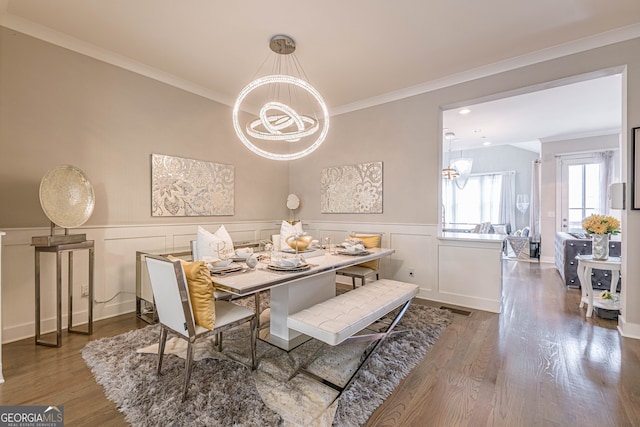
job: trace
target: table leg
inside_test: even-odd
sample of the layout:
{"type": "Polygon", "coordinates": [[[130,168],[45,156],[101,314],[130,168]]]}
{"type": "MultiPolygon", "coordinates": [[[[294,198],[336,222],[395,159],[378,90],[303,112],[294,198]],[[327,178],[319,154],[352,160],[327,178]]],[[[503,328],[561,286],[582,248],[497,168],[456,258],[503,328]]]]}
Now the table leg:
{"type": "Polygon", "coordinates": [[[587,298],[586,285],[582,282],[584,282],[583,276],[584,274],[585,266],[579,261],[578,260],[577,272],[578,278],[581,284],[581,298],[580,302],[579,307],[580,308],[584,307],[584,304],[587,298]]]}
{"type": "Polygon", "coordinates": [[[593,291],[591,279],[591,275],[592,269],[590,266],[585,266],[579,259],[577,270],[578,276],[581,286],[581,299],[579,307],[582,308],[585,302],[587,303],[587,310],[586,317],[592,317],[593,307],[593,291]]]}
{"type": "Polygon", "coordinates": [[[93,314],[94,292],[94,247],[92,246],[89,250],[89,284],[88,282],[89,289],[88,312],[88,334],[92,336],[93,330],[93,314]]]}
{"type": "Polygon", "coordinates": [[[288,328],[287,321],[289,315],[335,296],[336,276],[334,270],[313,276],[303,278],[272,288],[271,293],[270,332],[268,341],[274,345],[288,351],[305,341],[309,338],[288,328]]]}
{"type": "Polygon", "coordinates": [[[618,281],[619,281],[620,274],[619,270],[613,269],[612,268],[611,273],[612,273],[611,278],[610,294],[615,294],[617,290],[618,281]]]}
{"type": "MultiPolygon", "coordinates": [[[[587,310],[586,317],[592,317],[593,309],[593,290],[591,278],[592,268],[591,266],[587,266],[584,270],[584,282],[586,283],[586,287],[588,296],[588,305],[587,310]]],[[[583,287],[585,286],[583,283],[583,287]]]]}
{"type": "Polygon", "coordinates": [[[71,332],[73,323],[72,319],[73,297],[73,252],[69,250],[68,257],[68,331],[71,332]]]}
{"type": "Polygon", "coordinates": [[[94,285],[93,281],[94,271],[94,249],[89,247],[88,254],[89,269],[88,276],[88,322],[86,331],[84,330],[74,328],[71,320],[72,318],[73,294],[73,256],[72,252],[69,252],[69,281],[68,288],[69,307],[68,320],[69,318],[68,327],[68,332],[86,335],[92,335],[93,329],[93,305],[94,285]]]}
{"type": "Polygon", "coordinates": [[[41,314],[40,275],[40,253],[36,248],[35,255],[35,301],[35,340],[37,345],[40,342],[41,328],[40,320],[41,314]]]}

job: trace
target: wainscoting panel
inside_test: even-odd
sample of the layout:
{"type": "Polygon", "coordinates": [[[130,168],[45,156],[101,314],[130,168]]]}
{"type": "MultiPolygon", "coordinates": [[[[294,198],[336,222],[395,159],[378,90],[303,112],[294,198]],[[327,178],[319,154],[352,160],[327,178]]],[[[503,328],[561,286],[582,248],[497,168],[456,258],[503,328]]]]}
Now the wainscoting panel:
{"type": "Polygon", "coordinates": [[[135,311],[136,273],[135,255],[136,251],[145,251],[149,248],[162,248],[166,246],[166,236],[134,236],[127,238],[108,238],[104,240],[104,250],[101,257],[104,262],[104,278],[96,289],[96,301],[104,301],[104,303],[96,304],[94,308],[96,318],[110,317],[125,312],[135,311]],[[129,262],[132,255],[134,263],[129,262]]]}
{"type": "MultiPolygon", "coordinates": [[[[437,238],[437,225],[421,224],[398,224],[320,221],[303,221],[304,230],[319,240],[330,235],[334,244],[343,241],[350,232],[382,232],[382,246],[395,248],[394,254],[381,260],[381,277],[414,283],[421,287],[418,297],[473,308],[499,312],[499,296],[488,296],[477,287],[488,286],[493,292],[501,289],[501,277],[484,277],[475,281],[458,279],[451,281],[461,272],[465,272],[471,277],[478,276],[469,265],[469,260],[483,261],[483,247],[470,245],[461,252],[448,241],[437,238]]],[[[95,241],[95,285],[94,320],[135,312],[136,251],[153,251],[167,253],[188,250],[190,241],[195,239],[198,224],[160,224],[150,225],[75,228],[72,233],[86,233],[88,239],[95,241]]],[[[49,234],[49,228],[9,229],[3,239],[2,277],[3,341],[8,342],[35,336],[34,255],[31,237],[49,234]]],[[[265,240],[280,230],[280,220],[265,221],[229,222],[224,224],[235,242],[265,240]]],[[[42,331],[53,331],[55,327],[54,307],[55,293],[55,265],[53,257],[42,262],[42,299],[48,303],[43,312],[42,331]]],[[[79,251],[74,256],[76,268],[74,272],[74,318],[78,322],[87,321],[87,298],[80,297],[82,284],[86,284],[86,255],[79,251]]],[[[66,261],[63,278],[63,313],[66,313],[66,261]]],[[[213,233],[221,223],[200,224],[213,233]]],[[[350,283],[350,278],[339,277],[338,279],[350,283]]],[[[66,325],[66,314],[63,314],[63,325],[66,325]]],[[[498,258],[499,249],[494,252],[498,258]]]]}
{"type": "MultiPolygon", "coordinates": [[[[137,226],[89,227],[70,230],[72,234],[87,234],[87,239],[95,241],[94,302],[94,319],[97,320],[135,311],[136,251],[157,251],[166,253],[189,249],[189,242],[196,238],[197,224],[171,224],[137,226]]],[[[34,249],[31,245],[32,237],[50,234],[50,228],[31,228],[27,229],[9,229],[3,239],[2,279],[3,283],[3,343],[35,336],[35,300],[34,249]]],[[[41,261],[42,329],[43,333],[55,331],[55,255],[43,254],[41,261]]],[[[81,297],[81,286],[87,284],[88,272],[87,251],[76,251],[74,255],[74,323],[87,322],[87,297],[81,297]]],[[[254,241],[260,238],[268,238],[277,230],[275,221],[224,223],[234,241],[254,241]]],[[[63,260],[62,325],[66,329],[67,317],[67,258],[65,254],[63,260]]],[[[199,224],[213,233],[221,223],[199,224]]]]}
{"type": "Polygon", "coordinates": [[[450,240],[441,240],[438,249],[438,294],[442,301],[467,307],[499,313],[501,309],[502,287],[501,258],[501,242],[470,242],[450,240]]]}
{"type": "Polygon", "coordinates": [[[400,281],[419,284],[422,292],[434,290],[436,285],[436,253],[435,249],[436,245],[435,236],[431,235],[419,234],[391,233],[390,240],[391,246],[397,251],[392,255],[387,272],[391,278],[400,281]]]}

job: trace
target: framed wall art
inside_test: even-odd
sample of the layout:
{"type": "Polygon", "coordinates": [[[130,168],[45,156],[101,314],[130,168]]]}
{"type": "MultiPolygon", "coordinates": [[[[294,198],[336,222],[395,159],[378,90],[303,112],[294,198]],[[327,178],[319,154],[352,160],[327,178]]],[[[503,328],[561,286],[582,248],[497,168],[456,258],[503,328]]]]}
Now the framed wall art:
{"type": "Polygon", "coordinates": [[[157,154],[151,154],[152,185],[151,212],[153,216],[221,216],[234,214],[234,166],[216,163],[157,154]]]}
{"type": "Polygon", "coordinates": [[[329,167],[322,170],[321,175],[321,213],[382,213],[383,209],[383,162],[372,162],[353,165],[329,167]]]}

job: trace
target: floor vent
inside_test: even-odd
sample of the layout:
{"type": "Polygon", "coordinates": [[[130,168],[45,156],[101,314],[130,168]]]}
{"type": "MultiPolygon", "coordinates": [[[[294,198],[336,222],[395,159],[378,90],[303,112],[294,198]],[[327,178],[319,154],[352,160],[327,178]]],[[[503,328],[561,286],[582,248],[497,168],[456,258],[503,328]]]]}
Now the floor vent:
{"type": "Polygon", "coordinates": [[[464,310],[448,307],[444,306],[440,306],[440,309],[443,309],[448,310],[455,314],[466,316],[468,316],[472,313],[469,311],[464,310]]]}

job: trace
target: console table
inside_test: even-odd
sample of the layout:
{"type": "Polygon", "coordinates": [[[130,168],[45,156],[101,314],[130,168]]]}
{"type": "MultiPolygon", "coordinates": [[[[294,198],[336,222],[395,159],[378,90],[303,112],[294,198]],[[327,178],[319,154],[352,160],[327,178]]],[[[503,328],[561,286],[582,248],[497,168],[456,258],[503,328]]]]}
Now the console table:
{"type": "Polygon", "coordinates": [[[35,292],[36,306],[35,310],[36,334],[35,338],[36,344],[51,347],[61,347],[62,322],[62,254],[68,252],[68,332],[91,335],[93,330],[93,310],[94,288],[94,241],[85,241],[73,243],[66,243],[51,245],[35,245],[35,292]],[[45,341],[41,339],[41,307],[40,284],[40,258],[42,253],[56,253],[56,339],[55,343],[45,341]],[[73,250],[88,250],[89,254],[88,287],[88,326],[86,331],[73,329],[72,324],[73,290],[73,250]]]}
{"type": "Polygon", "coordinates": [[[592,317],[593,310],[594,306],[600,308],[608,310],[620,310],[619,294],[616,293],[618,282],[620,277],[621,261],[621,257],[610,257],[606,260],[594,260],[592,255],[578,255],[575,257],[578,262],[578,276],[581,284],[582,294],[580,305],[581,309],[587,303],[587,310],[586,317],[592,317]],[[592,269],[606,270],[610,270],[612,274],[611,279],[610,292],[614,299],[604,299],[597,297],[594,298],[594,292],[591,279],[592,269]]]}

